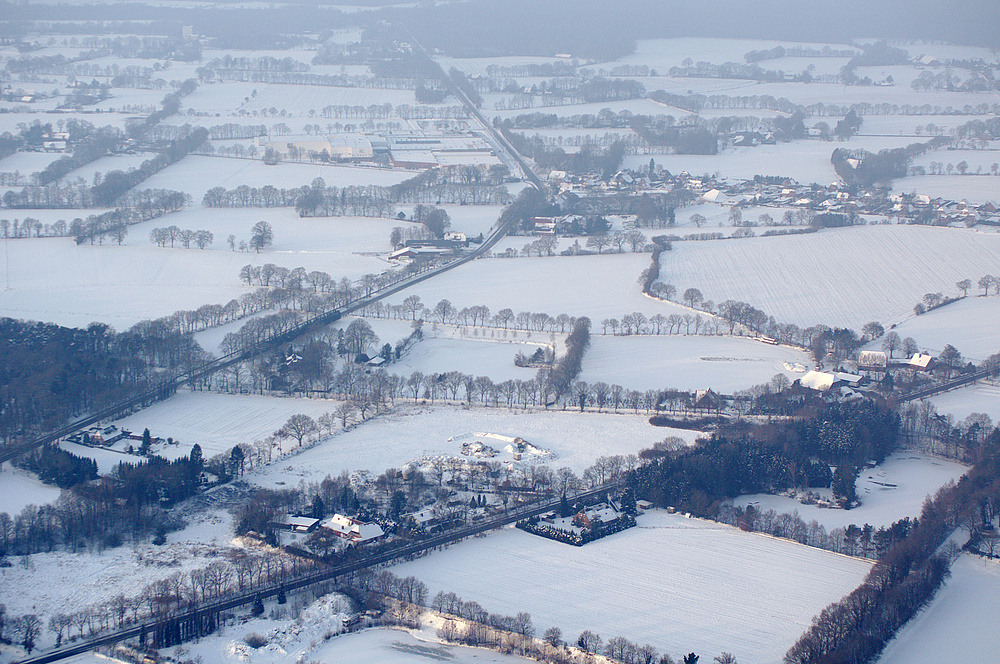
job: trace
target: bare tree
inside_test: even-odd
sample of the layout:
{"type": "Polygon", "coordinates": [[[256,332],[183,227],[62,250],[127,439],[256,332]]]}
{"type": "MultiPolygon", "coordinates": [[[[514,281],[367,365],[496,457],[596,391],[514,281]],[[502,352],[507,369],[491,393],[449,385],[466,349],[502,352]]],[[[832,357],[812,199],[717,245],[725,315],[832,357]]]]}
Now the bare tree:
{"type": "Polygon", "coordinates": [[[608,247],[612,243],[612,238],[606,235],[592,235],[588,237],[586,244],[587,247],[597,249],[598,253],[601,254],[604,248],[608,247]]]}
{"type": "Polygon", "coordinates": [[[891,331],[886,334],[882,345],[883,349],[889,352],[890,360],[893,356],[894,351],[900,347],[901,341],[899,334],[895,331],[891,331]]]}
{"type": "Polygon", "coordinates": [[[282,437],[296,438],[299,446],[302,446],[304,439],[310,435],[318,433],[319,428],[316,422],[310,416],[303,414],[296,414],[291,416],[288,420],[275,434],[282,437]]]}

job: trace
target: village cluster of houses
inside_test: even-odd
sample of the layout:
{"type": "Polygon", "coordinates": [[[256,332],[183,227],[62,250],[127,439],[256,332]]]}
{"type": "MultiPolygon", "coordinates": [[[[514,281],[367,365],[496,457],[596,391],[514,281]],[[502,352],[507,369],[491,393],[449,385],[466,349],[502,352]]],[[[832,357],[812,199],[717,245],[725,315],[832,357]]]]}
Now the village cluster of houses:
{"type": "MultiPolygon", "coordinates": [[[[894,216],[898,219],[940,225],[959,224],[970,226],[979,223],[1000,225],[1000,203],[988,202],[977,206],[964,201],[917,194],[890,194],[865,190],[853,195],[846,184],[836,182],[825,185],[803,185],[789,178],[776,182],[770,179],[765,182],[718,178],[711,176],[694,176],[685,170],[675,175],[665,170],[652,174],[624,170],[605,180],[599,173],[572,176],[563,171],[551,171],[547,180],[558,190],[556,202],[567,208],[574,198],[612,194],[677,194],[685,191],[687,200],[714,203],[729,207],[756,206],[797,209],[845,214],[894,216]]],[[[546,227],[538,227],[535,234],[551,234],[546,227]]]]}

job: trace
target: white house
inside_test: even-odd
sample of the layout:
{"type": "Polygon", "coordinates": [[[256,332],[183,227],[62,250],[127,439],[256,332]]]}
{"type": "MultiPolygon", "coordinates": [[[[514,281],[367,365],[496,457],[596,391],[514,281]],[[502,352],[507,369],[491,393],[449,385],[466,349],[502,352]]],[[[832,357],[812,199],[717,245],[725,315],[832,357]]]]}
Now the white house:
{"type": "Polygon", "coordinates": [[[321,523],[321,527],[330,531],[338,537],[347,540],[350,545],[363,544],[377,540],[384,536],[384,532],[378,524],[363,522],[351,517],[336,514],[321,523]]]}

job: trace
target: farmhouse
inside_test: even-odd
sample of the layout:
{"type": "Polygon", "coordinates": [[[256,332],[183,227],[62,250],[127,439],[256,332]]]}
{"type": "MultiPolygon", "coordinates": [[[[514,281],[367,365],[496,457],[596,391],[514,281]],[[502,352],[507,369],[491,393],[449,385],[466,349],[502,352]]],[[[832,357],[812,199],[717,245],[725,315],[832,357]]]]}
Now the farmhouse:
{"type": "Polygon", "coordinates": [[[321,527],[331,532],[336,536],[346,540],[350,545],[363,544],[375,541],[384,537],[384,532],[378,524],[366,523],[352,517],[336,514],[321,523],[321,527]]]}
{"type": "Polygon", "coordinates": [[[722,405],[721,397],[711,389],[706,390],[696,390],[691,401],[691,407],[695,409],[708,411],[719,410],[722,405]]]}
{"type": "Polygon", "coordinates": [[[594,527],[598,524],[606,525],[614,523],[621,519],[624,515],[609,504],[602,503],[586,508],[580,511],[572,517],[572,524],[578,528],[585,529],[589,529],[594,527]]]}
{"type": "Polygon", "coordinates": [[[933,368],[933,357],[928,354],[922,354],[918,352],[913,355],[909,360],[907,364],[909,368],[919,371],[927,371],[933,368]]]}
{"type": "Polygon", "coordinates": [[[827,372],[812,370],[804,375],[798,382],[801,386],[821,392],[827,392],[833,388],[844,386],[857,387],[862,380],[862,376],[858,375],[841,372],[827,372]]]}

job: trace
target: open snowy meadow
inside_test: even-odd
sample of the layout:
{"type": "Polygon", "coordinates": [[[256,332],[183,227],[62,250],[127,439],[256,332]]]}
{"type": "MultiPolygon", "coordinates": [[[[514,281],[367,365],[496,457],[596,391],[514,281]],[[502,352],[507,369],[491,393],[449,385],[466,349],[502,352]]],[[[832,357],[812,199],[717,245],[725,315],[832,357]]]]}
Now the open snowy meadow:
{"type": "Polygon", "coordinates": [[[959,422],[973,413],[985,413],[995,422],[1000,421],[1000,383],[981,383],[954,390],[936,396],[930,399],[940,413],[953,415],[959,422]]]}
{"type": "Polygon", "coordinates": [[[857,586],[871,567],[869,562],[743,531],[735,528],[654,510],[637,518],[639,526],[576,548],[511,528],[460,543],[434,555],[392,567],[397,576],[414,575],[428,584],[431,595],[439,591],[454,592],[466,600],[476,600],[488,611],[508,614],[529,611],[537,630],[557,625],[570,640],[587,628],[606,638],[619,635],[638,643],[649,643],[676,657],[694,651],[705,659],[727,650],[745,664],[776,664],[818,611],[857,586]]]}
{"type": "Polygon", "coordinates": [[[239,280],[241,266],[271,263],[291,269],[296,267],[326,272],[336,279],[381,272],[390,267],[384,258],[374,254],[388,252],[390,231],[401,222],[377,218],[341,217],[300,219],[292,209],[241,210],[231,209],[208,210],[189,208],[170,216],[134,225],[123,244],[76,245],[72,238],[44,238],[7,241],[0,258],[10,289],[0,291],[0,310],[6,315],[84,327],[92,321],[103,321],[122,331],[140,320],[157,318],[181,309],[195,309],[206,303],[222,304],[254,288],[239,280]],[[153,246],[148,239],[151,229],[172,225],[188,230],[208,230],[214,234],[214,243],[204,250],[153,246]],[[249,240],[251,227],[259,220],[266,220],[274,230],[274,244],[262,253],[230,251],[225,239],[232,233],[238,240],[249,240]]]}
{"type": "MultiPolygon", "coordinates": [[[[158,188],[179,190],[191,195],[194,206],[200,207],[206,191],[215,187],[234,189],[241,185],[256,187],[271,185],[280,188],[298,188],[310,184],[316,177],[323,178],[328,186],[344,187],[359,185],[372,185],[389,186],[397,184],[413,176],[413,172],[396,169],[314,163],[281,162],[274,165],[263,164],[263,160],[213,156],[190,155],[184,159],[158,172],[143,183],[143,188],[158,188]]],[[[253,215],[261,210],[243,209],[244,215],[253,215]]]]}
{"type": "MultiPolygon", "coordinates": [[[[1000,298],[992,295],[988,297],[973,297],[976,293],[975,285],[969,292],[969,297],[905,320],[894,329],[903,338],[912,337],[922,349],[936,355],[948,344],[958,349],[967,360],[979,362],[1000,351],[1000,335],[996,334],[1000,326],[1000,298]]],[[[880,342],[870,344],[871,349],[880,349],[880,342]]],[[[953,285],[947,292],[958,296],[953,285]]],[[[972,278],[974,285],[978,278],[972,278]]],[[[977,294],[982,296],[982,289],[977,294]]]]}
{"type": "Polygon", "coordinates": [[[60,494],[60,488],[42,483],[33,473],[17,468],[13,468],[9,461],[0,465],[0,513],[5,512],[9,515],[13,516],[21,512],[24,507],[31,504],[38,505],[47,504],[56,500],[60,494]]]}
{"type": "Polygon", "coordinates": [[[600,381],[642,391],[670,387],[686,390],[711,389],[726,394],[768,381],[777,373],[785,374],[791,383],[803,374],[785,367],[798,365],[804,369],[812,368],[811,356],[801,350],[785,346],[773,346],[745,338],[729,337],[670,336],[597,336],[592,337],[592,346],[584,358],[580,379],[592,383],[600,381]]]}
{"type": "Polygon", "coordinates": [[[1000,259],[1000,234],[945,228],[882,225],[828,230],[806,235],[709,242],[675,243],[672,251],[662,253],[660,280],[675,285],[680,291],[693,286],[716,303],[729,299],[747,301],[780,321],[805,326],[822,324],[858,329],[873,319],[887,326],[913,316],[912,309],[928,291],[956,295],[955,282],[968,278],[975,283],[982,275],[994,272],[1000,259]]]}
{"type": "MultiPolygon", "coordinates": [[[[390,467],[401,468],[410,463],[433,457],[461,457],[461,442],[470,435],[475,439],[484,440],[479,434],[491,433],[509,437],[520,437],[533,446],[550,454],[540,460],[554,468],[569,467],[579,475],[600,456],[636,454],[669,436],[678,436],[689,442],[695,440],[696,432],[654,427],[648,423],[648,417],[629,413],[607,414],[449,406],[424,406],[403,404],[382,415],[334,435],[289,457],[277,461],[247,476],[253,483],[272,488],[279,486],[321,481],[327,474],[336,475],[343,471],[366,470],[378,474],[390,467]]],[[[511,463],[511,455],[502,451],[492,460],[511,463]]],[[[524,463],[534,462],[528,456],[524,463]]]]}
{"type": "MultiPolygon", "coordinates": [[[[616,317],[636,311],[644,313],[648,317],[660,312],[664,315],[689,313],[688,308],[651,299],[642,294],[637,278],[649,264],[649,254],[625,253],[585,256],[478,260],[457,268],[387,299],[396,305],[410,294],[416,294],[430,307],[442,299],[449,299],[456,308],[487,305],[493,313],[508,306],[516,313],[523,311],[546,313],[553,317],[562,312],[572,316],[588,316],[596,326],[604,317],[616,317]]],[[[531,238],[516,238],[520,245],[530,242],[531,238]]]]}
{"type": "Polygon", "coordinates": [[[990,175],[975,176],[971,175],[918,175],[902,178],[893,182],[893,193],[916,193],[958,201],[964,200],[973,205],[980,205],[989,202],[997,202],[1000,197],[1000,178],[990,175]]]}
{"type": "MultiPolygon", "coordinates": [[[[180,391],[172,397],[115,422],[116,426],[141,434],[148,427],[153,437],[172,438],[177,442],[174,446],[166,445],[156,453],[169,458],[187,454],[195,443],[200,445],[206,458],[228,451],[237,444],[250,443],[270,435],[284,424],[290,416],[301,413],[316,418],[335,409],[339,402],[325,399],[277,398],[254,395],[234,395],[211,392],[180,391]]],[[[296,443],[286,441],[286,446],[289,450],[296,443]]]]}
{"type": "MultiPolygon", "coordinates": [[[[362,470],[379,473],[390,467],[399,468],[423,458],[441,456],[460,457],[462,436],[486,432],[521,438],[548,454],[540,459],[554,468],[567,466],[579,475],[601,455],[634,454],[672,435],[692,443],[698,432],[651,426],[646,415],[624,410],[616,414],[554,410],[490,408],[480,406],[420,405],[403,398],[391,410],[298,449],[295,440],[283,440],[281,451],[289,454],[247,475],[251,481],[265,486],[296,485],[301,481],[318,482],[327,475],[362,470]]],[[[153,451],[170,459],[188,454],[195,443],[200,445],[206,458],[229,451],[233,446],[266,438],[283,425],[291,415],[302,413],[314,418],[335,410],[339,402],[322,399],[285,398],[184,391],[113,424],[140,434],[147,427],[154,437],[175,438],[175,444],[156,444],[153,451]]],[[[101,473],[109,472],[119,461],[133,462],[136,457],[122,453],[129,443],[120,440],[111,450],[64,443],[63,447],[79,455],[96,459],[101,473]]],[[[57,497],[59,492],[34,491],[40,501],[57,497]]],[[[510,462],[510,455],[502,453],[495,460],[510,462]]],[[[4,499],[13,506],[21,501],[13,496],[4,499]]]]}
{"type": "Polygon", "coordinates": [[[797,512],[806,523],[815,520],[829,530],[853,524],[861,526],[867,523],[876,528],[885,527],[905,517],[919,517],[925,498],[935,494],[939,488],[950,481],[956,481],[969,469],[966,465],[923,454],[904,452],[897,452],[886,459],[881,465],[861,471],[856,482],[856,492],[861,505],[850,510],[822,508],[813,505],[807,505],[788,497],[762,494],[740,496],[733,502],[740,506],[752,505],[760,511],[773,510],[778,514],[797,512]]]}
{"type": "Polygon", "coordinates": [[[882,653],[879,664],[936,664],[943,661],[970,662],[993,662],[1000,649],[1000,633],[995,628],[997,598],[1000,594],[1000,563],[965,553],[951,565],[951,576],[926,607],[898,632],[882,653]]]}

